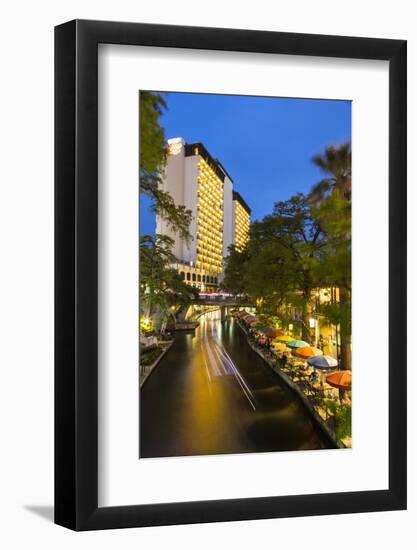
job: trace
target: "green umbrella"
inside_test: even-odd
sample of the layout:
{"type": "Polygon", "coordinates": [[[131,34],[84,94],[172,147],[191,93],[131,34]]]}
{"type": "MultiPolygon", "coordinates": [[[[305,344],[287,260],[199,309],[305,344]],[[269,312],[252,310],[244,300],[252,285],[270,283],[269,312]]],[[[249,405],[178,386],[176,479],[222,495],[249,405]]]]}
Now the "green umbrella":
{"type": "Polygon", "coordinates": [[[304,341],[300,340],[293,340],[288,342],[287,343],[287,347],[294,349],[305,347],[310,345],[310,344],[304,341]]]}

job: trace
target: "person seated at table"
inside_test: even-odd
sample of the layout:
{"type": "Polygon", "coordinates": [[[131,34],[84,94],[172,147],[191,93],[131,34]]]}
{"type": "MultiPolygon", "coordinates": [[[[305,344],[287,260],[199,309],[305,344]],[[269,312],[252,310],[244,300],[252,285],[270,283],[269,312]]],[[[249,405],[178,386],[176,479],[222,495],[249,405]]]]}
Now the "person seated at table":
{"type": "Polygon", "coordinates": [[[318,381],[318,377],[316,372],[314,371],[313,371],[310,376],[310,380],[312,384],[316,384],[318,381]]]}

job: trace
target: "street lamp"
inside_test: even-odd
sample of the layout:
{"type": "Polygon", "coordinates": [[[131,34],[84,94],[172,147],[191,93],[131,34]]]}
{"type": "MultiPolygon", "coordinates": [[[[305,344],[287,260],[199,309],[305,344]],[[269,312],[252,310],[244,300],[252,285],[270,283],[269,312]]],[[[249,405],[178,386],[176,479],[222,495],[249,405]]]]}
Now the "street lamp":
{"type": "Polygon", "coordinates": [[[142,317],[140,320],[140,327],[144,332],[148,332],[152,330],[153,330],[153,323],[150,317],[142,317]]]}
{"type": "Polygon", "coordinates": [[[318,321],[314,318],[310,318],[309,321],[309,325],[310,329],[315,329],[314,336],[315,346],[317,346],[318,342],[318,321]]]}

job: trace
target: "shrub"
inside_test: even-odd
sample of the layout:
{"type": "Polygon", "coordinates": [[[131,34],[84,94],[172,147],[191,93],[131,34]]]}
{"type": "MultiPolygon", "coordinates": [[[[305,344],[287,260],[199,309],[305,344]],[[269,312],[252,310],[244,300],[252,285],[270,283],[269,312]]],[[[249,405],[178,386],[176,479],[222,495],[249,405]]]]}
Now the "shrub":
{"type": "Polygon", "coordinates": [[[161,354],[163,350],[160,348],[154,348],[152,349],[148,349],[142,352],[141,351],[140,361],[140,365],[143,366],[148,366],[154,363],[154,362],[161,354]]]}

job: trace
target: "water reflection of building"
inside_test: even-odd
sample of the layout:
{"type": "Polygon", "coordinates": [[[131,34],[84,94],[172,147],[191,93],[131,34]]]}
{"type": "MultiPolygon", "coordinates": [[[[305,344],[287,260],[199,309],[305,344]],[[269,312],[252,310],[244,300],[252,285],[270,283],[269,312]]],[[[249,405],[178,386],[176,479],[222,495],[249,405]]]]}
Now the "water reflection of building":
{"type": "Polygon", "coordinates": [[[174,241],[173,252],[178,260],[176,267],[186,282],[203,290],[209,291],[216,289],[223,275],[223,259],[228,253],[228,248],[232,243],[240,250],[247,244],[251,210],[241,196],[233,190],[233,180],[219,161],[213,158],[202,143],[187,144],[181,137],[168,140],[168,158],[161,188],[170,193],[177,205],[182,205],[193,214],[190,226],[191,241],[187,242],[179,237],[162,217],[157,217],[156,233],[170,236],[174,241]]]}

